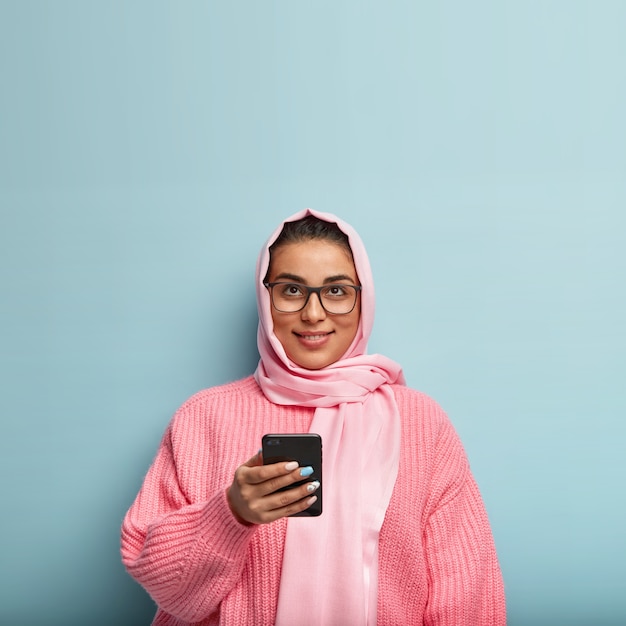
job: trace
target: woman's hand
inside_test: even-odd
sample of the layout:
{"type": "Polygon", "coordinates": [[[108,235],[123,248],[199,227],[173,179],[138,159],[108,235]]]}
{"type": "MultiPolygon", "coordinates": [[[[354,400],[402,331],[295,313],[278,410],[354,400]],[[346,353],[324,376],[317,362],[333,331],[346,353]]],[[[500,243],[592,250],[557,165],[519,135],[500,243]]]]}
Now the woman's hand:
{"type": "Polygon", "coordinates": [[[312,474],[313,469],[309,467],[299,467],[296,461],[278,463],[267,465],[262,465],[262,454],[260,452],[236,469],[233,482],[227,492],[228,501],[232,512],[241,523],[256,524],[269,523],[286,516],[303,511],[313,504],[317,498],[313,493],[319,486],[319,481],[314,481],[279,493],[277,490],[301,481],[312,474]]]}

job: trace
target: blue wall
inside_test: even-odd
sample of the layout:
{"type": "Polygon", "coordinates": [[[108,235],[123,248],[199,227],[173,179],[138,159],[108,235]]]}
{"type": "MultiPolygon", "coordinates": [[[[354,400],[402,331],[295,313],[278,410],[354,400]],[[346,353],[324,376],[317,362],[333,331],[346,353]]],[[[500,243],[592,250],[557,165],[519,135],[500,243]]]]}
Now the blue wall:
{"type": "Polygon", "coordinates": [[[247,375],[256,364],[253,270],[257,250],[280,219],[305,206],[336,212],[359,229],[371,253],[379,295],[378,321],[369,347],[403,363],[409,383],[440,400],[462,437],[488,507],[506,581],[511,626],[626,624],[625,530],[626,218],[626,2],[595,0],[436,2],[48,2],[0,2],[0,253],[1,269],[0,622],[10,626],[148,624],[154,607],[119,564],[118,530],[174,409],[196,390],[247,375]]]}

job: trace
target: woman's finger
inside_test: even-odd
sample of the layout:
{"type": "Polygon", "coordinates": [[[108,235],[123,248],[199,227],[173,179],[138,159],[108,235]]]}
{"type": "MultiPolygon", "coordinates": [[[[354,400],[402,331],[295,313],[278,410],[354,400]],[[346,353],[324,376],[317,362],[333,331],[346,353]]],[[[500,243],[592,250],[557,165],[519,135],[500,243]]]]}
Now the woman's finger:
{"type": "MultiPolygon", "coordinates": [[[[278,488],[296,480],[301,480],[308,470],[298,478],[298,474],[299,464],[294,460],[289,462],[282,462],[266,465],[260,465],[251,467],[246,465],[241,467],[244,480],[247,483],[256,485],[281,478],[293,474],[295,480],[291,481],[288,480],[284,483],[268,491],[268,493],[278,488]]],[[[302,470],[306,468],[299,468],[302,470]]]]}
{"type": "Polygon", "coordinates": [[[256,511],[259,518],[263,523],[274,521],[280,518],[295,514],[303,511],[310,507],[318,498],[314,493],[318,489],[320,485],[319,481],[314,481],[293,489],[282,492],[279,492],[263,498],[264,509],[256,511]]]}

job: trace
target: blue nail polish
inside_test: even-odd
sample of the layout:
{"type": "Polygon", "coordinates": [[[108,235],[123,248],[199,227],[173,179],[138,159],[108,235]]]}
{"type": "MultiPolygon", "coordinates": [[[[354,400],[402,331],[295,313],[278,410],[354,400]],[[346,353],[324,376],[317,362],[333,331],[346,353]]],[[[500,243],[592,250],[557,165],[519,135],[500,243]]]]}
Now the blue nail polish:
{"type": "Polygon", "coordinates": [[[300,474],[302,477],[307,477],[313,474],[314,470],[311,466],[307,466],[302,468],[301,467],[300,474]]]}

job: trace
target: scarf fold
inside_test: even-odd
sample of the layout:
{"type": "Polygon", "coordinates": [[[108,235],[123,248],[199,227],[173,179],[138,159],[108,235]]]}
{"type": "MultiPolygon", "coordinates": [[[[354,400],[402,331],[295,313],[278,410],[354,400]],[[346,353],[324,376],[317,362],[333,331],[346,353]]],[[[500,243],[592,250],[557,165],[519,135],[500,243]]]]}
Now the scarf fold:
{"type": "Polygon", "coordinates": [[[268,399],[276,404],[316,407],[310,430],[322,436],[324,496],[322,516],[315,518],[292,518],[288,519],[276,621],[276,626],[376,625],[378,536],[397,476],[400,448],[400,419],[391,384],[405,384],[400,365],[381,355],[367,355],[366,350],[373,323],[375,301],[372,274],[364,245],[354,229],[333,215],[306,209],[285,220],[294,221],[310,215],[335,224],[348,236],[358,276],[362,286],[360,319],[356,336],[344,356],[338,361],[320,370],[309,370],[299,367],[289,359],[273,331],[269,294],[262,282],[269,265],[269,247],[281,232],[283,224],[274,232],[261,252],[257,264],[256,281],[259,322],[257,341],[261,358],[254,377],[268,399]]]}

